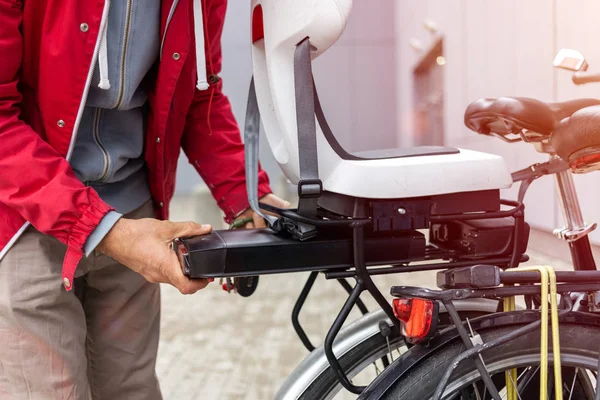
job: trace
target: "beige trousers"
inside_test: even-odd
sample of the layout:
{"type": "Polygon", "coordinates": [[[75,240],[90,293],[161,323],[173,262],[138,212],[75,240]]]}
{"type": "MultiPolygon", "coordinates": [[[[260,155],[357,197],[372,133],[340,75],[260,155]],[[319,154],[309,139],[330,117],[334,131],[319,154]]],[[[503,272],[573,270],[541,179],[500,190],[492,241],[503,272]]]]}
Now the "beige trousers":
{"type": "MultiPolygon", "coordinates": [[[[143,277],[104,255],[93,254],[81,261],[77,269],[74,291],[66,292],[61,283],[61,270],[66,247],[56,239],[29,228],[0,262],[0,400],[48,400],[79,399],[110,400],[161,399],[160,389],[155,373],[155,365],[159,338],[160,296],[159,284],[149,284],[143,277]]],[[[131,218],[153,217],[152,203],[147,203],[125,217],[131,218]]]]}

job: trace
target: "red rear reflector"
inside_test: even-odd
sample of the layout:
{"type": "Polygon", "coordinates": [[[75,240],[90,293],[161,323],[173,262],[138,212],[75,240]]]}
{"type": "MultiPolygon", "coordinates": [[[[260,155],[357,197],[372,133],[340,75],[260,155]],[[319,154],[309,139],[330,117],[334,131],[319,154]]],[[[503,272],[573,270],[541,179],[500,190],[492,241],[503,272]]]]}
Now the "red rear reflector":
{"type": "Polygon", "coordinates": [[[395,316],[403,323],[404,335],[412,341],[417,342],[428,337],[432,329],[434,318],[437,318],[434,301],[415,298],[409,299],[403,298],[393,299],[393,308],[395,316]]]}
{"type": "Polygon", "coordinates": [[[568,163],[570,167],[575,173],[583,173],[592,171],[600,169],[600,156],[599,152],[594,154],[590,154],[578,157],[568,163]]]}
{"type": "Polygon", "coordinates": [[[252,44],[264,38],[264,31],[263,16],[262,7],[263,6],[259,5],[254,8],[252,18],[252,44]]]}
{"type": "Polygon", "coordinates": [[[412,307],[412,299],[394,299],[393,302],[393,308],[394,314],[397,319],[405,323],[409,321],[412,307]]]}

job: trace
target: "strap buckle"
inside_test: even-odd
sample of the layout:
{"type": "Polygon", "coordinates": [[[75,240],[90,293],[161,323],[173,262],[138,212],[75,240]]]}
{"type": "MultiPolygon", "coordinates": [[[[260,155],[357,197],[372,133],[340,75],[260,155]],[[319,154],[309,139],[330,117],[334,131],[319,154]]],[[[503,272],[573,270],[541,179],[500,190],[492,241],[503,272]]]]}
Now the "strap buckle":
{"type": "Polygon", "coordinates": [[[301,179],[298,183],[298,196],[301,198],[317,198],[321,196],[323,192],[323,185],[321,179],[301,179]]]}

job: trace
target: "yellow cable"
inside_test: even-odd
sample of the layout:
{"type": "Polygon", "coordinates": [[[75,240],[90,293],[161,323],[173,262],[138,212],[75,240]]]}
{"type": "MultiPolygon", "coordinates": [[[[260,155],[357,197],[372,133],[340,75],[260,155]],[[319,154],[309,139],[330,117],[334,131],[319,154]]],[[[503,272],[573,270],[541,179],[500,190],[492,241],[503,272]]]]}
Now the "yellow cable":
{"type": "Polygon", "coordinates": [[[555,400],[562,400],[562,376],[561,371],[560,346],[558,316],[556,276],[552,267],[548,266],[536,266],[532,267],[521,267],[517,269],[512,269],[506,270],[515,272],[522,271],[536,271],[540,273],[541,281],[541,328],[540,351],[540,399],[543,400],[547,399],[548,363],[548,296],[549,288],[551,296],[550,301],[552,327],[552,331],[555,380],[555,400]]]}
{"type": "MultiPolygon", "coordinates": [[[[510,370],[512,379],[510,384],[514,386],[514,391],[513,400],[518,400],[517,387],[516,388],[518,376],[517,375],[517,369],[515,368],[515,369],[510,370]]],[[[516,310],[515,296],[510,297],[510,303],[511,310],[516,310]]]]}
{"type": "MultiPolygon", "coordinates": [[[[516,383],[517,379],[517,370],[513,368],[505,372],[505,376],[506,390],[507,395],[506,400],[518,400],[516,383]]],[[[510,297],[504,298],[504,312],[515,311],[515,300],[514,295],[510,297]]]]}
{"type": "Polygon", "coordinates": [[[552,340],[554,363],[555,387],[555,400],[562,400],[562,383],[560,343],[557,296],[557,290],[556,275],[554,269],[549,266],[545,266],[548,273],[550,284],[550,291],[552,334],[552,340]]]}

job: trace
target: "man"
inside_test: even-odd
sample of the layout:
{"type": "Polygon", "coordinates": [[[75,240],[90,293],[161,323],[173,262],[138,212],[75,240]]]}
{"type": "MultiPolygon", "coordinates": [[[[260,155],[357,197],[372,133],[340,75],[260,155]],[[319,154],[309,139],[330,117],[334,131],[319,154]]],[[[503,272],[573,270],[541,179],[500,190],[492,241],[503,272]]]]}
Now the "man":
{"type": "MultiPolygon", "coordinates": [[[[221,68],[220,38],[226,9],[226,0],[0,0],[0,235],[0,399],[159,399],[160,391],[154,371],[158,340],[160,297],[158,282],[170,283],[187,295],[205,287],[208,281],[186,279],[169,244],[173,238],[210,233],[211,226],[166,222],[169,203],[174,191],[176,163],[181,147],[208,185],[229,220],[249,216],[241,138],[218,75],[221,68]]],[[[284,207],[284,202],[271,194],[266,175],[261,170],[259,192],[265,202],[284,207]]]]}

